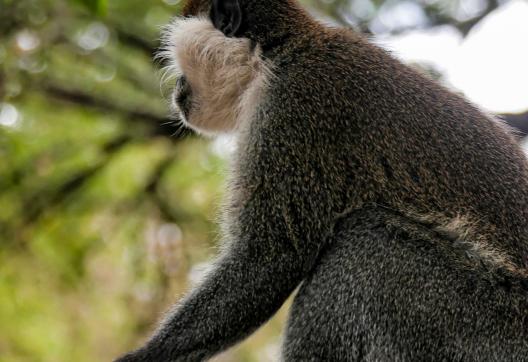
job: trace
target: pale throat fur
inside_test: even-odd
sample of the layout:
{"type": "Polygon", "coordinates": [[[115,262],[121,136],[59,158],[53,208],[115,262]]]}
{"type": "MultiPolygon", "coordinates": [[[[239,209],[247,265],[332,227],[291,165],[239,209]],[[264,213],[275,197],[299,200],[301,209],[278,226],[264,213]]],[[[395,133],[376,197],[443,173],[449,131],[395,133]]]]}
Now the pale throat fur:
{"type": "Polygon", "coordinates": [[[179,17],[166,27],[162,39],[162,50],[158,56],[168,62],[166,71],[171,78],[179,78],[183,76],[192,90],[189,112],[183,112],[175,101],[172,105],[183,123],[200,134],[211,136],[236,132],[243,123],[250,121],[259,101],[263,98],[272,74],[270,62],[263,59],[260,46],[252,44],[249,39],[227,37],[220,31],[215,28],[210,20],[202,16],[198,17],[179,17]]]}

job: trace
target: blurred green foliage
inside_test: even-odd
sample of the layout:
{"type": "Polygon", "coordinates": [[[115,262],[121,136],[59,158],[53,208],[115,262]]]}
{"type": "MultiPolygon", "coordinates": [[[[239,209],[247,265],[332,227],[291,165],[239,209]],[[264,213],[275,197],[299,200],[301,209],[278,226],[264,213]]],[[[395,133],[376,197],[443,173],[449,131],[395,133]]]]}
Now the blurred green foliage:
{"type": "Polygon", "coordinates": [[[105,15],[107,10],[107,1],[105,0],[76,0],[82,4],[83,4],[95,14],[101,16],[105,15]]]}
{"type": "MultiPolygon", "coordinates": [[[[168,118],[165,98],[170,87],[160,89],[157,67],[152,60],[160,29],[174,15],[179,13],[182,0],[0,0],[0,362],[106,361],[139,343],[148,333],[163,311],[197,280],[215,251],[218,236],[215,220],[222,195],[226,153],[221,140],[213,143],[191,136],[168,118]]],[[[367,30],[376,29],[376,15],[399,2],[362,0],[363,7],[353,6],[349,0],[313,0],[306,2],[341,23],[356,25],[367,30]]],[[[270,361],[279,343],[279,333],[285,313],[284,309],[272,322],[239,347],[217,359],[226,361],[270,361]]],[[[416,1],[406,2],[420,5],[429,16],[428,26],[452,19],[454,23],[463,25],[470,21],[451,18],[445,4],[454,4],[458,1],[416,1]]]]}

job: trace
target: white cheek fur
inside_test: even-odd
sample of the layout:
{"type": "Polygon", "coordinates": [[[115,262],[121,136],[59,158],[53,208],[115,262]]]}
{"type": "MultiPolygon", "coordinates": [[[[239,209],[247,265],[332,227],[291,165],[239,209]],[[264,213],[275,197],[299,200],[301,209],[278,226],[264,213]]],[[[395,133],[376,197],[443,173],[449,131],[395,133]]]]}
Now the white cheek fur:
{"type": "Polygon", "coordinates": [[[168,60],[167,73],[172,77],[185,76],[192,89],[192,99],[193,105],[185,122],[192,128],[201,133],[211,135],[235,132],[242,122],[249,121],[266,88],[271,75],[269,64],[262,59],[260,48],[252,49],[250,41],[244,38],[229,38],[215,28],[209,20],[201,17],[193,18],[178,18],[166,27],[163,36],[163,48],[159,57],[168,60]]]}

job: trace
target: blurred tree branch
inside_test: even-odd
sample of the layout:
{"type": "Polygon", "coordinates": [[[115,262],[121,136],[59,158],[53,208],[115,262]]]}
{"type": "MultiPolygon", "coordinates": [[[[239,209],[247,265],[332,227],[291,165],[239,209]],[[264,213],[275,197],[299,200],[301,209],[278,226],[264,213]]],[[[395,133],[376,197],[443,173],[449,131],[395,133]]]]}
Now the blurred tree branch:
{"type": "Polygon", "coordinates": [[[464,37],[470,32],[473,27],[495,10],[500,6],[499,0],[486,0],[486,6],[482,12],[478,15],[469,19],[461,21],[455,19],[444,12],[439,10],[434,4],[429,4],[424,6],[424,10],[426,14],[430,20],[432,26],[449,25],[455,26],[462,34],[464,37]]]}
{"type": "Polygon", "coordinates": [[[92,166],[73,175],[58,185],[53,185],[37,191],[27,196],[23,202],[23,207],[22,224],[26,226],[38,220],[43,213],[61,204],[73,194],[84,186],[88,181],[92,177],[105,167],[115,153],[121,149],[133,139],[128,136],[121,136],[102,146],[106,156],[99,162],[92,166]]]}
{"type": "MultiPolygon", "coordinates": [[[[500,0],[485,0],[485,8],[477,15],[468,19],[462,20],[458,20],[452,15],[447,12],[441,7],[442,3],[435,2],[419,1],[411,1],[417,4],[424,12],[428,20],[428,27],[446,25],[451,25],[456,27],[464,37],[470,32],[473,27],[501,5],[500,0]]],[[[353,0],[314,0],[310,2],[315,9],[335,20],[339,25],[346,26],[351,26],[353,22],[358,29],[366,33],[370,33],[369,24],[376,16],[364,17],[358,16],[352,9],[352,4],[353,0]]],[[[409,26],[390,30],[390,33],[397,34],[415,29],[418,26],[409,26]]],[[[374,1],[376,9],[374,14],[377,14],[382,6],[389,3],[389,1],[374,1]]]]}
{"type": "Polygon", "coordinates": [[[115,28],[119,41],[130,46],[130,47],[138,49],[143,51],[147,55],[152,59],[155,55],[157,50],[157,46],[145,39],[139,36],[132,33],[128,32],[120,27],[116,26],[115,28]]]}
{"type": "Polygon", "coordinates": [[[165,173],[170,167],[174,163],[174,158],[170,156],[160,163],[151,178],[145,189],[146,192],[156,205],[164,220],[167,221],[176,223],[179,222],[179,218],[175,214],[170,206],[159,193],[159,187],[165,173]]]}
{"type": "Polygon", "coordinates": [[[55,85],[47,84],[42,84],[41,87],[48,95],[54,98],[83,106],[86,106],[122,115],[126,119],[132,122],[139,122],[149,127],[150,131],[149,135],[152,137],[157,136],[164,136],[169,137],[173,140],[176,141],[189,135],[190,132],[180,127],[177,120],[135,110],[120,108],[110,101],[96,97],[90,94],[72,90],[61,88],[55,85]]]}

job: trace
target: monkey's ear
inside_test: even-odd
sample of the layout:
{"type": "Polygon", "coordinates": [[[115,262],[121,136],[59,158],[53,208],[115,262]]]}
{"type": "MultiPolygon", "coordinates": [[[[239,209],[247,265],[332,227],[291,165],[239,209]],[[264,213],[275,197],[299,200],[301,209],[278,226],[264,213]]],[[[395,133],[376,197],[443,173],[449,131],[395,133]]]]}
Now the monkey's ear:
{"type": "Polygon", "coordinates": [[[210,15],[211,20],[216,28],[224,33],[228,37],[234,37],[238,34],[242,26],[243,17],[240,5],[239,0],[213,0],[210,15]]]}

